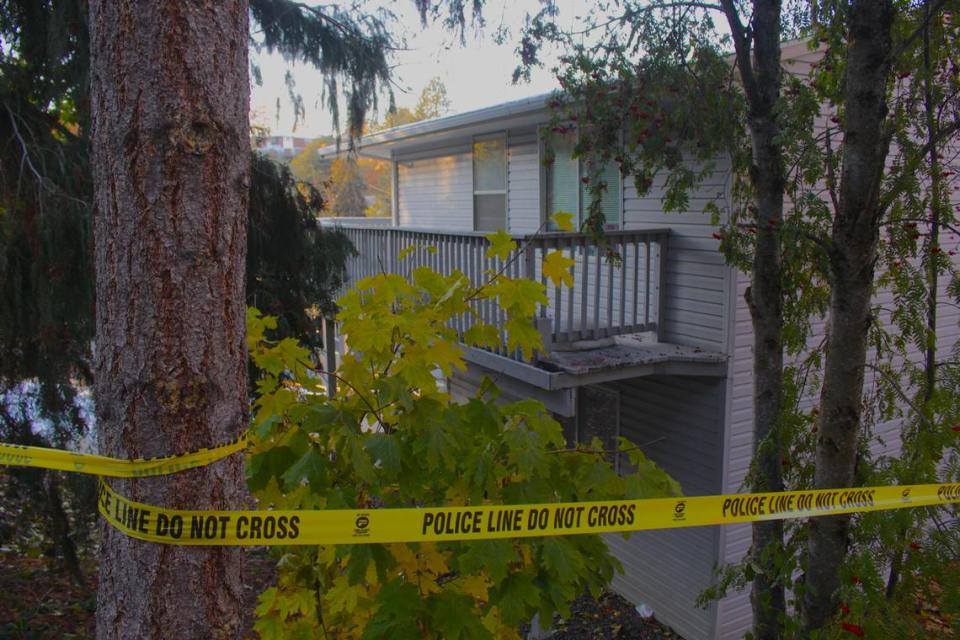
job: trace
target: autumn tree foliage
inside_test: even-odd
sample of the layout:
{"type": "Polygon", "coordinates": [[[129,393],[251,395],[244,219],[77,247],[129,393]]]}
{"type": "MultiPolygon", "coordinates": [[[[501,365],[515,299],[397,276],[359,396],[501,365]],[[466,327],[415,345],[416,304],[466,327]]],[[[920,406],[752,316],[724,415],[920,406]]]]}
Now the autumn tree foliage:
{"type": "Polygon", "coordinates": [[[330,171],[330,178],[328,190],[330,201],[330,209],[333,216],[340,217],[347,217],[364,216],[367,208],[366,196],[367,186],[362,176],[355,157],[349,156],[345,158],[338,158],[332,161],[330,171]]]}
{"type": "MultiPolygon", "coordinates": [[[[384,273],[361,280],[340,299],[340,324],[351,349],[336,371],[337,391],[328,395],[306,352],[290,340],[270,340],[271,319],[251,310],[249,346],[262,371],[252,429],[253,451],[248,468],[248,483],[262,507],[358,509],[437,505],[454,506],[595,500],[662,496],[678,493],[678,486],[635,446],[621,439],[617,449],[628,458],[631,473],[617,473],[600,439],[569,449],[559,424],[539,402],[531,400],[500,404],[495,384],[487,381],[476,398],[455,404],[434,375],[438,369],[448,376],[465,367],[460,337],[452,327],[455,317],[470,323],[461,340],[469,346],[494,347],[500,343],[501,328],[482,321],[474,306],[495,298],[506,312],[507,348],[530,352],[543,346],[532,320],[536,307],[547,302],[543,284],[491,272],[482,286],[471,286],[463,272],[441,275],[427,267],[416,267],[410,277],[384,273]]],[[[597,595],[619,567],[599,535],[534,539],[284,548],[280,553],[277,584],[260,595],[256,627],[263,638],[519,638],[518,627],[539,613],[542,620],[551,620],[554,612],[570,615],[569,603],[586,590],[597,595]]],[[[506,233],[490,234],[488,254],[510,262],[524,254],[506,233]]],[[[557,286],[572,280],[569,262],[559,251],[546,257],[543,271],[557,286]]]]}
{"type": "MultiPolygon", "coordinates": [[[[368,157],[358,157],[347,153],[338,158],[319,157],[318,150],[332,144],[333,140],[324,137],[312,142],[290,162],[291,172],[300,180],[311,185],[325,193],[329,201],[328,214],[341,217],[368,215],[378,217],[390,216],[391,207],[391,175],[389,162],[368,157]],[[373,200],[368,205],[367,199],[373,200]]],[[[414,108],[400,107],[388,109],[381,120],[375,118],[367,124],[365,133],[371,133],[427,119],[440,117],[449,113],[451,107],[445,86],[439,77],[434,77],[424,86],[414,108]]]]}

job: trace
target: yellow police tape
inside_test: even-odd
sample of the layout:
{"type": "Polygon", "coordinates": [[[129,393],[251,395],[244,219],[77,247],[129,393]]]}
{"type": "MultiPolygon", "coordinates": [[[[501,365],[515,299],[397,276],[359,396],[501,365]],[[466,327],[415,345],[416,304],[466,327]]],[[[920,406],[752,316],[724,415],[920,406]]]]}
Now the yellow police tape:
{"type": "MultiPolygon", "coordinates": [[[[937,506],[960,502],[960,483],[911,485],[591,502],[443,507],[351,509],[335,510],[183,510],[163,508],[132,501],[115,492],[101,477],[98,495],[98,509],[110,524],[133,538],[160,543],[183,545],[306,545],[449,541],[622,532],[742,523],[764,520],[800,518],[914,507],[937,506]]],[[[169,474],[208,464],[246,448],[246,440],[241,438],[231,443],[178,456],[127,460],[34,447],[0,444],[0,465],[36,467],[113,477],[130,478],[169,474]]]]}
{"type": "Polygon", "coordinates": [[[446,507],[313,510],[195,511],[159,508],[129,500],[116,493],[101,479],[98,500],[100,513],[115,527],[133,538],[154,542],[184,545],[318,545],[470,540],[622,532],[724,524],[939,505],[960,501],[960,484],[938,484],[746,494],[592,502],[446,507]]]}
{"type": "Polygon", "coordinates": [[[218,447],[200,449],[186,454],[145,459],[120,459],[91,454],[86,454],[53,449],[0,443],[0,465],[42,468],[91,474],[108,477],[133,478],[171,474],[181,471],[206,465],[244,449],[247,443],[243,436],[235,441],[218,447]]]}

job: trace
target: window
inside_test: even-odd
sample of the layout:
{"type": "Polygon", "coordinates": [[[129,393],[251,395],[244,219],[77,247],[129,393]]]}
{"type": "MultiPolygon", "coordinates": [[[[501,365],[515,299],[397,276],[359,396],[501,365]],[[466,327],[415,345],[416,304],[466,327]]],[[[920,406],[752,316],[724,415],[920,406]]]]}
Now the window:
{"type": "Polygon", "coordinates": [[[506,136],[500,135],[496,137],[476,139],[473,145],[474,229],[478,231],[494,231],[498,229],[506,228],[507,178],[506,136]]]}
{"type": "MultiPolygon", "coordinates": [[[[572,157],[576,139],[574,135],[553,136],[546,148],[550,153],[551,158],[545,169],[545,212],[548,217],[559,211],[566,211],[574,214],[578,224],[583,222],[589,212],[590,195],[587,185],[581,180],[589,174],[585,161],[572,157]]],[[[605,219],[605,229],[612,230],[621,228],[622,216],[621,197],[622,181],[619,168],[615,163],[608,163],[602,170],[601,175],[607,186],[601,201],[601,206],[605,219]]]]}

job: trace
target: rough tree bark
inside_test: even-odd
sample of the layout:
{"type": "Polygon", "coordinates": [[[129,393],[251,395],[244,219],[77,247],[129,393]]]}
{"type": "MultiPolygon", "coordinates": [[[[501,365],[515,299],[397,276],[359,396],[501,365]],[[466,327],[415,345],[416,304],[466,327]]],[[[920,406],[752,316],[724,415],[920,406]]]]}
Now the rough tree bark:
{"type": "MultiPolygon", "coordinates": [[[[845,76],[845,115],[839,205],[832,224],[830,261],[831,275],[830,318],[815,458],[814,487],[819,489],[853,486],[858,438],[861,425],[861,407],[874,271],[882,212],[879,200],[882,179],[891,136],[887,128],[887,87],[890,76],[892,46],[891,29],[896,15],[892,0],[860,0],[851,2],[848,10],[847,61],[845,76]]],[[[839,570],[848,549],[849,515],[811,519],[803,608],[803,623],[809,633],[823,627],[837,612],[836,592],[839,586],[839,570]]]]}
{"type": "MultiPolygon", "coordinates": [[[[100,450],[109,456],[128,457],[171,455],[231,441],[246,425],[244,270],[249,173],[247,37],[247,0],[196,0],[192,2],[131,2],[127,0],[90,0],[92,151],[95,188],[96,326],[95,389],[100,450]]],[[[238,549],[162,546],[136,541],[105,526],[101,547],[97,626],[98,638],[238,638],[242,621],[241,555],[238,549]]],[[[204,468],[163,477],[115,483],[124,495],[135,500],[175,508],[224,509],[243,503],[242,460],[236,456],[204,468]]]]}
{"type": "MultiPolygon", "coordinates": [[[[785,172],[777,113],[781,82],[780,53],[780,18],[781,4],[779,0],[754,0],[750,32],[741,23],[733,0],[724,0],[723,7],[734,37],[737,64],[748,105],[748,122],[752,151],[751,181],[754,191],[752,206],[757,235],[751,274],[751,285],[746,295],[754,329],[753,364],[754,386],[754,445],[752,489],[756,491],[783,491],[782,443],[778,427],[783,401],[783,304],[780,225],[783,214],[785,172]]],[[[785,597],[783,582],[774,560],[777,553],[783,553],[783,521],[755,522],[752,528],[752,558],[760,568],[753,581],[751,599],[754,621],[754,636],[760,640],[774,640],[782,637],[785,597]]]]}

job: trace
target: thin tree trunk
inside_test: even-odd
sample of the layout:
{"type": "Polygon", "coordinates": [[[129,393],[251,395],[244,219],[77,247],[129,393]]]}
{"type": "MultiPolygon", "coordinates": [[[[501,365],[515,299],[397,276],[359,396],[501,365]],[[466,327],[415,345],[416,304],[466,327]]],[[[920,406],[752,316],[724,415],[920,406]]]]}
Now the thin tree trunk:
{"type": "MultiPolygon", "coordinates": [[[[817,489],[850,486],[854,483],[857,443],[861,425],[861,407],[874,271],[881,218],[879,196],[890,136],[886,130],[887,86],[890,70],[891,32],[895,11],[891,0],[861,0],[850,3],[848,18],[848,45],[845,84],[845,118],[839,208],[835,215],[831,238],[831,278],[830,323],[827,341],[823,389],[821,394],[814,482],[817,489]]],[[[804,624],[808,633],[821,628],[836,614],[839,571],[848,550],[849,515],[811,519],[803,608],[804,624]]]]}
{"type": "MultiPolygon", "coordinates": [[[[121,457],[170,455],[232,441],[245,426],[244,269],[249,172],[247,37],[247,0],[196,0],[192,2],[142,2],[90,0],[92,145],[96,211],[95,223],[97,308],[95,386],[99,444],[103,454],[121,457]]],[[[240,570],[242,557],[238,549],[167,546],[139,542],[105,526],[101,545],[97,627],[98,638],[234,638],[240,635],[243,610],[240,570]]],[[[242,460],[236,456],[201,469],[160,477],[114,483],[127,498],[160,506],[202,509],[234,508],[243,503],[242,460]]]]}
{"type": "Polygon", "coordinates": [[[43,474],[43,488],[45,496],[49,535],[61,553],[65,567],[73,580],[78,585],[83,586],[85,582],[75,544],[71,535],[71,524],[63,505],[62,493],[60,487],[60,480],[56,472],[46,470],[43,474]]]}
{"type": "MultiPolygon", "coordinates": [[[[748,103],[748,122],[752,151],[751,181],[754,191],[753,208],[757,237],[751,273],[751,285],[746,295],[754,331],[753,364],[754,386],[754,449],[751,485],[754,491],[783,491],[782,442],[778,427],[783,403],[783,302],[780,227],[782,219],[785,181],[783,156],[777,113],[781,82],[780,55],[780,0],[755,0],[752,15],[752,50],[732,2],[724,2],[725,12],[737,42],[737,62],[748,103]]],[[[783,553],[783,525],[781,521],[753,523],[751,559],[760,569],[754,577],[751,594],[755,638],[759,640],[776,640],[782,637],[785,612],[785,596],[782,578],[777,567],[776,556],[783,553]]]]}

